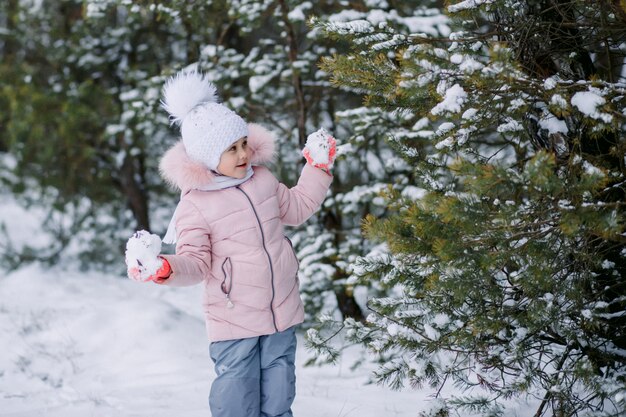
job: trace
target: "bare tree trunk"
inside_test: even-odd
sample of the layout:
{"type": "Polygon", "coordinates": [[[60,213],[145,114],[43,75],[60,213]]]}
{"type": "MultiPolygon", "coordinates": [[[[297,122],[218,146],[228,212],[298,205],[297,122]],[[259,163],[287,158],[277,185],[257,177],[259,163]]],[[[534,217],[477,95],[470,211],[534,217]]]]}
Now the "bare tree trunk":
{"type": "Polygon", "coordinates": [[[3,24],[6,28],[9,35],[5,36],[0,46],[0,56],[3,62],[7,62],[16,52],[15,31],[16,28],[15,21],[18,11],[18,0],[6,0],[7,2],[5,15],[0,17],[0,24],[3,24]]]}
{"type": "Polygon", "coordinates": [[[143,165],[138,157],[127,154],[123,161],[120,171],[120,187],[122,192],[126,199],[136,221],[138,230],[146,230],[150,231],[150,227],[148,211],[148,200],[145,190],[141,185],[146,183],[143,179],[145,175],[143,165]]]}
{"type": "Polygon", "coordinates": [[[279,0],[283,21],[286,29],[289,52],[288,56],[291,68],[292,78],[292,82],[294,89],[297,106],[297,123],[299,138],[299,143],[302,148],[304,146],[306,139],[306,130],[307,110],[306,103],[302,86],[302,81],[297,68],[294,65],[298,57],[298,49],[296,36],[294,28],[288,17],[289,10],[288,6],[284,0],[279,0]]]}
{"type": "MultiPolygon", "coordinates": [[[[334,291],[338,307],[344,318],[352,318],[358,321],[364,321],[365,317],[352,292],[352,288],[345,285],[335,286],[334,291]]],[[[332,232],[334,236],[334,246],[338,249],[343,240],[341,231],[342,223],[341,212],[329,211],[326,216],[325,223],[326,228],[332,232]]],[[[334,276],[332,277],[333,281],[344,281],[349,277],[344,269],[336,267],[334,276]]]]}
{"type": "MultiPolygon", "coordinates": [[[[18,48],[15,39],[16,35],[15,31],[16,27],[15,22],[18,12],[18,0],[7,0],[5,15],[0,17],[0,25],[4,25],[7,29],[8,35],[4,37],[2,42],[0,45],[0,62],[7,63],[12,63],[15,58],[15,54],[18,48]]],[[[0,132],[5,132],[7,123],[10,117],[4,112],[0,117],[0,132]]],[[[4,138],[4,135],[0,135],[0,152],[4,152],[8,151],[8,139],[4,138]]]]}

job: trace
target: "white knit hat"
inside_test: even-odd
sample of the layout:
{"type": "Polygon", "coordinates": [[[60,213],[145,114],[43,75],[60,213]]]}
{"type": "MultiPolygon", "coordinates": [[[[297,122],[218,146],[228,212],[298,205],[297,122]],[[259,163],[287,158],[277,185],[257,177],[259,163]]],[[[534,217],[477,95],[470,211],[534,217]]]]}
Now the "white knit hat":
{"type": "Polygon", "coordinates": [[[233,143],[243,137],[248,136],[248,127],[245,121],[233,111],[218,103],[217,88],[197,71],[187,71],[183,70],[168,80],[163,88],[163,96],[162,105],[169,114],[172,122],[180,125],[182,139],[186,152],[191,159],[202,163],[212,170],[216,170],[222,153],[233,143]]]}

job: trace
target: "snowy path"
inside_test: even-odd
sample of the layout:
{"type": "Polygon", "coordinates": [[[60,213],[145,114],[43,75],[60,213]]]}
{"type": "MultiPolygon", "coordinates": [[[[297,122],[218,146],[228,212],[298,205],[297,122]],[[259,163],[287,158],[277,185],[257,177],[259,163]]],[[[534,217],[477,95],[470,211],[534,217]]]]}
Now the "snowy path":
{"type": "MultiPolygon", "coordinates": [[[[136,283],[91,272],[85,276],[78,273],[48,272],[36,266],[31,266],[0,278],[0,417],[83,417],[87,416],[206,417],[210,415],[206,399],[213,373],[199,307],[198,287],[174,289],[136,283]]],[[[298,393],[293,409],[296,417],[415,417],[425,406],[426,392],[412,391],[393,392],[375,385],[366,385],[366,370],[350,371],[351,359],[346,359],[335,367],[311,368],[297,367],[298,393]]],[[[300,342],[297,360],[302,364],[310,355],[300,342]]]]}

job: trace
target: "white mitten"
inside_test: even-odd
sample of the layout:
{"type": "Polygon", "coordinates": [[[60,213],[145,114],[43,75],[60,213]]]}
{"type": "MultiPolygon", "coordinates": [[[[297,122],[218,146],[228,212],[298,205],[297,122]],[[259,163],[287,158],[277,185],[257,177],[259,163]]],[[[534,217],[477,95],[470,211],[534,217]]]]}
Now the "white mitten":
{"type": "Polygon", "coordinates": [[[157,272],[163,265],[163,260],[157,256],[161,253],[161,240],[159,236],[155,234],[151,234],[145,230],[141,230],[134,233],[132,237],[128,240],[126,247],[125,258],[129,278],[138,281],[148,281],[152,280],[157,272]]]}
{"type": "Polygon", "coordinates": [[[327,132],[324,128],[320,128],[319,130],[309,135],[302,153],[305,158],[310,165],[329,171],[332,167],[336,156],[336,141],[334,137],[327,132]]]}

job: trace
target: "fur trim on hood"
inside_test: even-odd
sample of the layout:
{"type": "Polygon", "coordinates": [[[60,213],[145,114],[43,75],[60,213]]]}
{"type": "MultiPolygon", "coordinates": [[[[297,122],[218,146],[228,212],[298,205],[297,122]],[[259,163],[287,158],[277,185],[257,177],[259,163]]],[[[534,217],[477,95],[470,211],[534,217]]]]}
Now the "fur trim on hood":
{"type": "MultiPolygon", "coordinates": [[[[203,164],[190,159],[186,152],[182,141],[179,141],[167,151],[162,158],[159,165],[160,172],[165,181],[174,187],[184,192],[196,188],[209,184],[213,181],[215,175],[203,164]]],[[[273,161],[275,152],[275,140],[273,134],[263,127],[257,124],[250,123],[248,126],[249,133],[248,138],[248,146],[251,152],[250,162],[254,165],[265,164],[273,161]]]]}

